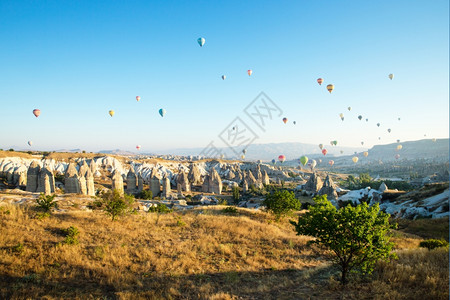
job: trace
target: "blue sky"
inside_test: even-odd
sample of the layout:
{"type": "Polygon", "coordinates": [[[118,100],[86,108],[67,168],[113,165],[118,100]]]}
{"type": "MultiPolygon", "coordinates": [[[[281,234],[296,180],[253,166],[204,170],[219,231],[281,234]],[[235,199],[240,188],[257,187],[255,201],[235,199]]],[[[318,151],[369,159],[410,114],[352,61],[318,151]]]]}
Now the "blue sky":
{"type": "Polygon", "coordinates": [[[109,149],[135,150],[135,145],[140,144],[143,152],[156,152],[171,148],[203,147],[213,140],[237,116],[245,117],[243,110],[262,90],[283,110],[283,116],[289,119],[286,125],[279,118],[269,123],[265,132],[259,131],[257,143],[298,142],[317,144],[337,140],[343,146],[358,146],[364,140],[364,146],[425,138],[449,138],[449,1],[71,1],[0,1],[0,121],[0,148],[26,148],[28,139],[33,141],[33,149],[48,150],[81,148],[90,151],[109,149]],[[42,110],[38,119],[31,114],[34,107],[42,110]],[[336,86],[330,95],[325,88],[329,82],[336,86]],[[207,40],[202,48],[196,43],[200,36],[207,40]],[[157,114],[161,107],[168,111],[163,119],[157,114]],[[325,79],[321,87],[315,82],[319,76],[325,79]],[[107,114],[111,108],[117,113],[112,118],[107,114]],[[394,81],[389,80],[388,73],[395,73],[394,81]],[[346,116],[343,123],[338,116],[341,112],[346,116]],[[248,69],[254,70],[251,78],[247,74],[248,69]],[[357,119],[358,114],[363,116],[363,122],[357,119]],[[141,95],[141,101],[134,100],[137,95],[141,95]]]}

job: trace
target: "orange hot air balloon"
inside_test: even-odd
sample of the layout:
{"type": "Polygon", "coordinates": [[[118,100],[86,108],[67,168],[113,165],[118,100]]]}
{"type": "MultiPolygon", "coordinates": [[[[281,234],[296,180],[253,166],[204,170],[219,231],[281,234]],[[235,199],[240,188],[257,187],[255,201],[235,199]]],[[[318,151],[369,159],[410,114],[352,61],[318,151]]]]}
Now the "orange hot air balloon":
{"type": "Polygon", "coordinates": [[[136,96],[136,100],[138,101],[142,98],[140,96],[136,96]]]}
{"type": "Polygon", "coordinates": [[[322,152],[323,155],[325,156],[327,153],[327,149],[323,149],[322,152]]]}
{"type": "Polygon", "coordinates": [[[35,117],[39,117],[39,116],[41,112],[39,109],[35,109],[34,108],[33,113],[35,116],[35,117]]]}
{"type": "Polygon", "coordinates": [[[359,159],[357,158],[359,157],[354,156],[352,159],[353,162],[356,163],[357,163],[359,159]]]}
{"type": "Polygon", "coordinates": [[[362,153],[364,154],[363,155],[366,157],[370,154],[366,151],[362,153]]]}
{"type": "Polygon", "coordinates": [[[320,86],[323,82],[323,79],[322,78],[318,78],[317,81],[320,86]]]}
{"type": "Polygon", "coordinates": [[[247,72],[249,77],[250,76],[252,75],[252,71],[250,68],[247,72]]]}
{"type": "Polygon", "coordinates": [[[330,93],[333,91],[334,87],[334,85],[333,84],[329,84],[328,86],[327,84],[327,89],[329,92],[330,93]]]}
{"type": "Polygon", "coordinates": [[[285,157],[284,155],[279,155],[278,159],[282,164],[284,162],[286,158],[285,157]]]}
{"type": "Polygon", "coordinates": [[[334,161],[332,160],[331,160],[328,162],[330,166],[333,166],[334,165],[334,161]]]}
{"type": "Polygon", "coordinates": [[[287,123],[288,119],[286,117],[282,119],[285,124],[287,123]]]}

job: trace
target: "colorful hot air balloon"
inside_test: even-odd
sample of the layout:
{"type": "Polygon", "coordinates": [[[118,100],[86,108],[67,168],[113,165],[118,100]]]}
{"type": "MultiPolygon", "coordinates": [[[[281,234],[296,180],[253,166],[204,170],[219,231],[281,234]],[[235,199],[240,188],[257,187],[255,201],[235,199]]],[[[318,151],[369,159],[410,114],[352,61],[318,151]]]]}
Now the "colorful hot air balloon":
{"type": "Polygon", "coordinates": [[[364,143],[365,142],[361,141],[361,145],[364,145],[364,143]]]}
{"type": "Polygon", "coordinates": [[[276,160],[274,159],[272,159],[272,164],[276,164],[276,160]]]}
{"type": "Polygon", "coordinates": [[[402,145],[397,145],[396,149],[397,151],[402,149],[402,145]]]}
{"type": "Polygon", "coordinates": [[[197,41],[201,48],[205,43],[205,39],[201,37],[197,39],[197,41]]]}
{"type": "Polygon", "coordinates": [[[244,155],[248,152],[247,151],[246,149],[243,149],[242,152],[244,155]]]}
{"type": "Polygon", "coordinates": [[[334,85],[333,84],[329,84],[328,86],[327,84],[327,89],[329,92],[330,93],[333,91],[334,87],[334,85]]]}
{"type": "Polygon", "coordinates": [[[308,161],[308,157],[304,156],[301,156],[300,159],[300,161],[304,167],[306,165],[308,161]]]}
{"type": "Polygon", "coordinates": [[[320,86],[323,82],[323,79],[322,78],[318,78],[317,81],[320,86]]]}
{"type": "Polygon", "coordinates": [[[141,146],[139,145],[137,145],[136,148],[138,150],[140,150],[141,146]]]}
{"type": "Polygon", "coordinates": [[[322,151],[323,147],[323,144],[319,144],[319,147],[322,151]]]}
{"type": "Polygon", "coordinates": [[[362,120],[362,116],[360,114],[358,117],[359,120],[362,120]]]}
{"type": "Polygon", "coordinates": [[[312,172],[313,170],[317,164],[316,160],[313,159],[308,162],[308,165],[310,168],[312,172]]]}
{"type": "Polygon", "coordinates": [[[323,155],[325,156],[327,153],[327,149],[323,149],[322,152],[323,155]]]}
{"type": "Polygon", "coordinates": [[[387,132],[391,133],[391,129],[390,128],[386,130],[389,131],[387,132]]]}
{"type": "Polygon", "coordinates": [[[340,150],[340,154],[343,154],[345,152],[342,150],[340,150]]]}
{"type": "Polygon", "coordinates": [[[278,159],[282,164],[284,162],[286,158],[285,157],[284,155],[280,155],[279,154],[278,159]]]}
{"type": "Polygon", "coordinates": [[[400,143],[400,139],[397,139],[397,143],[400,143]]]}
{"type": "Polygon", "coordinates": [[[433,138],[432,141],[435,142],[436,142],[436,138],[433,138]]]}
{"type": "Polygon", "coordinates": [[[330,166],[333,166],[334,165],[334,161],[332,160],[331,160],[328,162],[330,166]]]}
{"type": "Polygon", "coordinates": [[[351,111],[351,107],[348,107],[348,111],[351,111]]]}
{"type": "Polygon", "coordinates": [[[368,157],[369,154],[368,151],[364,151],[366,152],[363,152],[364,157],[368,157]]]}
{"type": "Polygon", "coordinates": [[[142,98],[140,96],[136,96],[136,100],[138,101],[142,98]]]}
{"type": "Polygon", "coordinates": [[[344,115],[345,114],[341,113],[339,115],[342,121],[344,121],[344,115]]]}
{"type": "Polygon", "coordinates": [[[391,81],[394,77],[394,74],[390,73],[392,74],[389,74],[388,76],[390,79],[391,81]]]}
{"type": "Polygon", "coordinates": [[[247,72],[249,77],[250,76],[252,75],[252,71],[250,68],[247,72]]]}
{"type": "Polygon", "coordinates": [[[114,110],[110,110],[109,113],[109,114],[112,118],[115,113],[114,110]]]}
{"type": "Polygon", "coordinates": [[[222,75],[222,79],[225,80],[226,79],[226,75],[222,75]]]}
{"type": "Polygon", "coordinates": [[[359,159],[357,158],[359,157],[354,156],[352,159],[353,162],[356,163],[357,163],[359,159]]]}
{"type": "Polygon", "coordinates": [[[39,116],[41,112],[39,109],[35,109],[34,108],[33,113],[35,116],[35,117],[39,117],[39,116]]]}
{"type": "Polygon", "coordinates": [[[375,124],[378,126],[376,127],[380,127],[380,123],[375,124]]]}
{"type": "Polygon", "coordinates": [[[293,124],[296,125],[296,121],[293,121],[293,124]]]}
{"type": "Polygon", "coordinates": [[[166,115],[166,110],[161,108],[159,111],[159,114],[162,116],[160,117],[164,117],[165,113],[166,115]]]}
{"type": "Polygon", "coordinates": [[[364,119],[367,121],[365,122],[368,122],[368,118],[364,119]]]}
{"type": "Polygon", "coordinates": [[[241,159],[245,159],[245,155],[243,153],[241,156],[241,159]]]}
{"type": "Polygon", "coordinates": [[[285,125],[287,123],[288,119],[286,117],[281,120],[284,122],[285,125]]]}
{"type": "Polygon", "coordinates": [[[396,154],[395,156],[395,160],[396,158],[397,160],[400,158],[400,154],[396,154]]]}
{"type": "Polygon", "coordinates": [[[32,146],[32,141],[29,141],[27,142],[29,146],[32,146]]]}
{"type": "Polygon", "coordinates": [[[338,140],[335,140],[332,142],[334,146],[336,146],[338,142],[336,141],[338,140]]]}

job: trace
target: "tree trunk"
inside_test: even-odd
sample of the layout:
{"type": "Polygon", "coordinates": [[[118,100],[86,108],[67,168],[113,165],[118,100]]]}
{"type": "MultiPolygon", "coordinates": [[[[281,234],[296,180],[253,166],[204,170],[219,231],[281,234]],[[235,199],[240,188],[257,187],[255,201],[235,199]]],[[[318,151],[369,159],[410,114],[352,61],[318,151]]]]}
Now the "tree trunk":
{"type": "Polygon", "coordinates": [[[345,285],[347,282],[346,277],[348,270],[347,271],[347,266],[348,265],[344,264],[342,266],[341,282],[342,285],[345,285]]]}

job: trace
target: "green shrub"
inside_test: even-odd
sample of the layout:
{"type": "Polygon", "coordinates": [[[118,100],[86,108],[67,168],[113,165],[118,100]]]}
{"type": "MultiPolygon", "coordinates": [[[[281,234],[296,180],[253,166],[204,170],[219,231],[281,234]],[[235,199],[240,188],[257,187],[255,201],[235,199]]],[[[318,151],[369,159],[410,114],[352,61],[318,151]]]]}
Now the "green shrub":
{"type": "Polygon", "coordinates": [[[442,240],[433,239],[430,239],[420,242],[419,247],[426,248],[429,250],[434,249],[440,247],[448,247],[449,245],[448,241],[442,240]]]}
{"type": "Polygon", "coordinates": [[[122,216],[129,214],[133,211],[132,206],[134,202],[134,197],[130,195],[126,194],[122,196],[120,192],[116,190],[111,191],[102,192],[100,197],[101,198],[94,202],[94,206],[101,208],[112,218],[113,222],[117,217],[122,216]]]}
{"type": "Polygon", "coordinates": [[[268,211],[275,215],[276,220],[281,220],[279,219],[283,217],[290,213],[294,210],[298,210],[301,209],[301,202],[296,198],[294,193],[286,190],[277,190],[267,195],[263,203],[266,207],[268,211]]]}
{"type": "Polygon", "coordinates": [[[237,208],[230,206],[228,207],[227,207],[223,209],[222,210],[223,213],[228,214],[237,214],[238,212],[237,208]]]}
{"type": "Polygon", "coordinates": [[[235,203],[239,202],[240,195],[240,191],[238,186],[237,188],[236,186],[232,188],[232,196],[235,203]]]}
{"type": "Polygon", "coordinates": [[[55,200],[54,199],[56,195],[44,195],[42,192],[39,197],[39,198],[36,199],[36,202],[41,210],[46,214],[50,214],[51,213],[51,209],[56,207],[57,205],[55,200]]]}
{"type": "Polygon", "coordinates": [[[19,243],[11,248],[12,252],[17,253],[19,254],[23,252],[24,248],[24,244],[23,244],[19,242],[19,243]]]}
{"type": "Polygon", "coordinates": [[[149,200],[153,199],[153,195],[151,190],[142,190],[141,192],[136,195],[136,198],[145,200],[149,200]]]}
{"type": "Polygon", "coordinates": [[[77,228],[73,226],[71,226],[66,229],[63,230],[63,231],[66,236],[64,240],[64,243],[70,245],[75,245],[79,243],[78,238],[79,232],[77,228]]]}
{"type": "Polygon", "coordinates": [[[366,202],[354,207],[349,205],[338,210],[327,199],[326,195],[313,198],[317,204],[310,207],[310,211],[299,217],[298,222],[291,221],[298,235],[305,235],[315,237],[315,239],[309,242],[317,244],[326,248],[332,253],[334,262],[340,267],[341,273],[341,284],[347,283],[347,274],[351,271],[359,271],[369,274],[373,271],[375,265],[378,260],[388,260],[397,256],[392,251],[394,244],[389,241],[388,231],[394,227],[389,224],[389,214],[380,211],[378,203],[370,207],[366,202]]]}
{"type": "Polygon", "coordinates": [[[158,204],[157,206],[153,206],[149,208],[148,212],[158,213],[161,214],[170,213],[174,210],[168,208],[165,204],[158,204]]]}
{"type": "Polygon", "coordinates": [[[176,224],[178,227],[182,227],[186,226],[186,223],[182,220],[181,216],[176,216],[175,218],[177,222],[176,224]]]}

